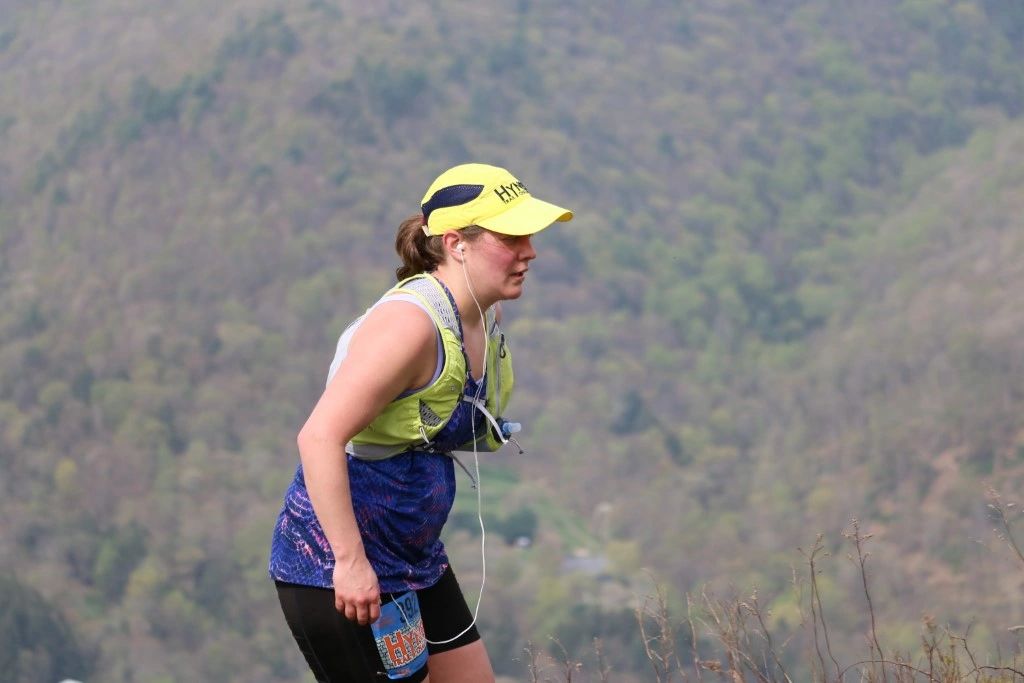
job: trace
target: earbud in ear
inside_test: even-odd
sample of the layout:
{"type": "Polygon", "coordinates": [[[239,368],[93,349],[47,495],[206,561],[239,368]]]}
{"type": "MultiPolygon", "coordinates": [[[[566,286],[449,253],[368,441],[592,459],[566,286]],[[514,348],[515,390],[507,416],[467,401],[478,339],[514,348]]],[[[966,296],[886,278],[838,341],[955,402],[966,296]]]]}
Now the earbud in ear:
{"type": "Polygon", "coordinates": [[[456,246],[456,250],[460,252],[460,253],[464,253],[464,244],[465,243],[461,242],[456,246]]]}

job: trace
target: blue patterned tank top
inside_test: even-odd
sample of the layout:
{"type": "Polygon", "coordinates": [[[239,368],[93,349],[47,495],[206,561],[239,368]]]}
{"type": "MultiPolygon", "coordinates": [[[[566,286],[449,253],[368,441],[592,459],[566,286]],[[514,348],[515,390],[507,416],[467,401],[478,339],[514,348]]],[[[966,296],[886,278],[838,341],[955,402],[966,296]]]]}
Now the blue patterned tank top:
{"type": "MultiPolygon", "coordinates": [[[[363,460],[347,456],[352,503],[367,557],[377,576],[381,592],[396,593],[425,588],[435,584],[448,566],[448,559],[440,534],[454,501],[456,487],[453,459],[445,453],[471,441],[487,427],[484,417],[468,403],[461,402],[433,442],[439,452],[409,451],[381,460],[363,460]]],[[[270,554],[269,571],[271,578],[278,581],[327,588],[333,587],[334,556],[311,505],[300,463],[288,489],[274,531],[270,554]]],[[[467,371],[465,394],[486,396],[486,377],[478,384],[467,371]]]]}

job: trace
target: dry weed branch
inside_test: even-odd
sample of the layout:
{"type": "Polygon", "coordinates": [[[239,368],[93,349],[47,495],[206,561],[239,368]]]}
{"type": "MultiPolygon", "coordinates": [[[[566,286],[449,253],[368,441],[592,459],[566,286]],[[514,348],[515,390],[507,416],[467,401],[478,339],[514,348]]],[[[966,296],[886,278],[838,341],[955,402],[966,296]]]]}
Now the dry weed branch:
{"type": "MultiPolygon", "coordinates": [[[[852,531],[844,531],[843,536],[853,542],[856,550],[856,560],[861,578],[863,591],[867,602],[870,621],[871,649],[876,653],[879,660],[884,660],[885,656],[877,637],[877,632],[875,612],[868,584],[866,562],[871,553],[864,551],[864,545],[872,536],[871,534],[863,535],[860,530],[858,518],[852,518],[851,523],[852,531]]],[[[882,683],[888,683],[884,665],[881,670],[882,683]]]]}
{"type": "Polygon", "coordinates": [[[602,639],[595,637],[593,641],[593,645],[598,667],[598,673],[601,683],[608,683],[610,679],[611,668],[608,664],[604,656],[602,639]]]}
{"type": "MultiPolygon", "coordinates": [[[[760,627],[759,635],[766,641],[767,647],[767,653],[770,654],[775,665],[782,675],[784,681],[788,683],[793,683],[779,657],[779,653],[774,643],[770,632],[764,620],[764,615],[759,603],[756,588],[750,599],[749,603],[742,603],[742,606],[746,608],[757,620],[760,627]]],[[[764,669],[768,669],[767,662],[764,669]]]]}
{"type": "Polygon", "coordinates": [[[539,683],[539,678],[538,678],[540,671],[538,665],[538,652],[531,641],[527,641],[523,651],[527,655],[528,659],[527,667],[531,677],[531,683],[539,683]]]}
{"type": "Polygon", "coordinates": [[[660,683],[670,681],[674,671],[678,671],[685,676],[676,651],[675,632],[669,614],[666,592],[660,584],[655,583],[654,605],[651,605],[652,596],[647,596],[635,612],[641,635],[641,640],[645,654],[655,672],[655,680],[660,683]],[[657,632],[651,635],[647,634],[647,619],[653,620],[657,632]]]}
{"type": "Polygon", "coordinates": [[[582,662],[574,661],[570,656],[560,640],[552,636],[552,641],[562,653],[562,658],[561,662],[566,683],[572,683],[574,672],[579,672],[582,668],[582,662]]]}
{"type": "Polygon", "coordinates": [[[687,593],[686,597],[687,607],[687,618],[691,633],[691,647],[693,664],[696,674],[696,679],[699,683],[703,681],[701,670],[697,639],[697,630],[693,620],[692,609],[693,608],[691,596],[687,593]]]}
{"type": "Polygon", "coordinates": [[[1024,562],[1024,553],[1015,540],[1007,513],[1015,508],[1016,504],[1012,502],[1003,504],[1000,494],[990,487],[987,490],[987,495],[990,501],[988,506],[1001,528],[994,530],[997,536],[1009,545],[1023,564],[1024,562]]]}
{"type": "Polygon", "coordinates": [[[811,592],[810,601],[815,648],[821,667],[821,672],[823,679],[827,668],[818,638],[818,627],[820,623],[825,644],[825,648],[828,655],[835,667],[837,680],[841,681],[840,666],[832,651],[827,622],[824,615],[823,608],[817,582],[818,569],[816,564],[819,553],[828,556],[822,543],[823,535],[819,533],[809,555],[805,554],[809,567],[811,592]]]}

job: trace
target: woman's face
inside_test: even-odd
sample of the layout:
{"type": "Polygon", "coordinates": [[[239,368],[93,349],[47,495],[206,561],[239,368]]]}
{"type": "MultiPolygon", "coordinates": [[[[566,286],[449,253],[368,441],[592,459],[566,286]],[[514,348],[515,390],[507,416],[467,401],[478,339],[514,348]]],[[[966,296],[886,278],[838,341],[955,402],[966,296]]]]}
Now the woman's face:
{"type": "Polygon", "coordinates": [[[466,267],[478,296],[494,301],[518,298],[522,294],[523,286],[528,269],[529,262],[536,257],[536,252],[532,246],[530,236],[511,236],[484,230],[477,238],[466,242],[464,254],[466,267]]]}

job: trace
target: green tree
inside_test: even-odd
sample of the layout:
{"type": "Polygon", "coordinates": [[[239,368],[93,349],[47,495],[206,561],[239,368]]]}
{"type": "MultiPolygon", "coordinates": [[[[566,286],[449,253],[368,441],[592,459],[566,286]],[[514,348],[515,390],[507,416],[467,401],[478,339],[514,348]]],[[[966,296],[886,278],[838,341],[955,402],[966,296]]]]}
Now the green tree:
{"type": "Polygon", "coordinates": [[[15,576],[0,577],[0,671],[4,680],[13,683],[31,683],[39,681],[56,681],[66,678],[86,679],[93,673],[95,660],[93,653],[81,645],[68,622],[55,606],[32,587],[19,581],[15,576]]]}

